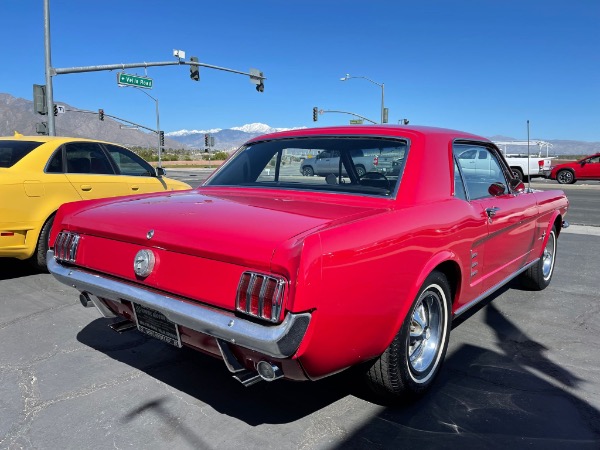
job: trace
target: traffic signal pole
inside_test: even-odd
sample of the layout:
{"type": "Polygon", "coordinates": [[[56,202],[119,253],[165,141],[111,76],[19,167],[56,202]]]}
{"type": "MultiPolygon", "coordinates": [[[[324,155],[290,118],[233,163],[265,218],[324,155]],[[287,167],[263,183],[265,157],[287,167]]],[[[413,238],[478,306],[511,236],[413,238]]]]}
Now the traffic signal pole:
{"type": "Polygon", "coordinates": [[[54,104],[53,99],[53,90],[51,68],[51,57],[50,34],[50,21],[49,0],[44,0],[44,27],[45,61],[46,96],[48,125],[48,134],[51,136],[55,136],[55,118],[52,113],[54,104]]]}
{"type": "Polygon", "coordinates": [[[255,69],[250,69],[250,73],[199,62],[196,57],[192,57],[190,61],[186,61],[178,57],[178,61],[151,62],[89,66],[85,66],[65,68],[53,68],[51,62],[50,18],[49,5],[49,0],[44,0],[44,23],[45,57],[46,91],[46,97],[48,116],[48,131],[50,136],[56,136],[54,116],[49,112],[52,112],[54,103],[53,98],[52,77],[58,75],[64,74],[114,70],[124,70],[130,68],[142,68],[161,66],[188,65],[213,69],[249,76],[252,83],[256,85],[257,92],[263,92],[265,78],[263,73],[255,69]]]}

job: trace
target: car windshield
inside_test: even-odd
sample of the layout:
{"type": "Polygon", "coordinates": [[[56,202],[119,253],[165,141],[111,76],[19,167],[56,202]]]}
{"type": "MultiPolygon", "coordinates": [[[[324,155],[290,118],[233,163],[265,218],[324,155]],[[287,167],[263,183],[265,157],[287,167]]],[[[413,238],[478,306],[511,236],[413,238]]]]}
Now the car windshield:
{"type": "Polygon", "coordinates": [[[251,143],[241,149],[204,185],[209,186],[237,186],[270,187],[287,189],[320,190],[357,194],[383,196],[392,196],[396,191],[403,172],[408,145],[406,140],[399,139],[364,137],[346,137],[317,137],[291,138],[251,143]]]}
{"type": "Polygon", "coordinates": [[[0,140],[0,167],[5,168],[11,167],[33,150],[43,144],[40,142],[9,140],[0,140]]]}

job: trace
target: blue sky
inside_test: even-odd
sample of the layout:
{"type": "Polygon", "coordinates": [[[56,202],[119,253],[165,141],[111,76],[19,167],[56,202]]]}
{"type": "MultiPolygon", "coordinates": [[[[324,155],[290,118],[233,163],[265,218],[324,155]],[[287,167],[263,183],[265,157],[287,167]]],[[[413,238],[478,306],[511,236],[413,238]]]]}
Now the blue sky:
{"type": "MultiPolygon", "coordinates": [[[[199,82],[191,81],[188,66],[152,67],[146,72],[155,82],[149,94],[159,100],[161,128],[168,132],[183,129],[229,128],[255,122],[281,127],[348,124],[351,115],[323,113],[316,124],[312,120],[312,108],[348,111],[379,121],[382,88],[363,79],[340,80],[344,75],[363,76],[385,85],[385,101],[391,124],[408,117],[409,123],[454,128],[486,136],[502,135],[524,140],[527,136],[526,121],[530,120],[532,138],[600,141],[600,0],[396,0],[210,1],[50,0],[52,51],[52,64],[55,68],[173,60],[172,49],[180,49],[204,63],[247,72],[251,68],[261,69],[267,78],[264,93],[258,93],[247,77],[201,67],[199,82]]],[[[0,0],[0,15],[3,19],[0,49],[0,92],[32,100],[32,84],[44,84],[43,0],[0,0]]],[[[103,107],[106,112],[153,128],[155,124],[155,103],[140,91],[116,86],[116,71],[54,76],[54,101],[93,111],[103,107]]],[[[144,69],[128,69],[127,73],[144,75],[144,69]]]]}

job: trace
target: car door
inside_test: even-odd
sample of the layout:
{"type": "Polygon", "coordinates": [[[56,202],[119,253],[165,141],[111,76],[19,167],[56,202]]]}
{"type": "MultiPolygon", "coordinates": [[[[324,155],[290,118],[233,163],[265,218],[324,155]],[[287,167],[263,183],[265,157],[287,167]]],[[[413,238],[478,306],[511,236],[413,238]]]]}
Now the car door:
{"type": "Polygon", "coordinates": [[[339,163],[339,153],[336,158],[333,151],[322,151],[317,157],[315,161],[315,173],[322,176],[327,175],[331,173],[337,173],[337,167],[339,163]]]}
{"type": "Polygon", "coordinates": [[[66,163],[66,175],[69,181],[78,192],[83,199],[92,199],[125,195],[128,193],[126,184],[120,177],[116,175],[115,170],[99,143],[93,142],[72,142],[64,144],[64,152],[66,163]]]}
{"type": "Polygon", "coordinates": [[[458,147],[455,147],[455,155],[458,159],[459,164],[463,174],[470,174],[476,172],[477,153],[477,149],[470,148],[467,146],[462,146],[458,147]]]}
{"type": "MultiPolygon", "coordinates": [[[[537,204],[533,195],[511,193],[508,187],[507,168],[500,163],[498,152],[494,148],[483,145],[477,150],[487,152],[489,164],[480,170],[464,172],[465,185],[469,201],[474,205],[478,205],[481,209],[481,220],[487,223],[487,236],[483,242],[484,256],[481,266],[484,292],[505,280],[521,268],[526,263],[533,248],[535,233],[535,220],[537,216],[537,204]]],[[[455,154],[460,153],[462,144],[455,144],[455,154]]]]}
{"type": "Polygon", "coordinates": [[[579,169],[577,169],[576,177],[579,179],[600,179],[600,154],[586,159],[579,169]]]}
{"type": "Polygon", "coordinates": [[[143,159],[131,151],[122,147],[112,144],[103,144],[117,168],[119,173],[119,177],[125,185],[126,193],[131,194],[158,192],[170,189],[164,179],[157,177],[155,169],[143,159]]]}

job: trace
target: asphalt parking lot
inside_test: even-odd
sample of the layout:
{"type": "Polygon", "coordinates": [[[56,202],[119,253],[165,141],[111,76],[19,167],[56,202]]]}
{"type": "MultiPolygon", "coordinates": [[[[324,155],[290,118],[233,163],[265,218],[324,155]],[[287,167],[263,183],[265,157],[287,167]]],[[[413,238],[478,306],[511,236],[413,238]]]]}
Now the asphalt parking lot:
{"type": "MultiPolygon", "coordinates": [[[[600,265],[600,223],[571,227],[560,235],[556,270],[550,287],[542,292],[523,291],[515,281],[499,292],[470,318],[454,328],[445,364],[433,390],[417,403],[391,407],[371,402],[346,373],[313,383],[265,382],[246,388],[232,378],[222,362],[190,351],[180,350],[132,331],[120,335],[106,326],[113,320],[101,318],[95,309],[81,307],[76,291],[55,281],[50,275],[35,273],[25,263],[0,258],[0,448],[76,449],[169,448],[220,449],[271,448],[275,449],[390,448],[489,448],[600,449],[600,302],[597,270],[600,265]]],[[[599,194],[600,186],[591,186],[599,194]]]]}

